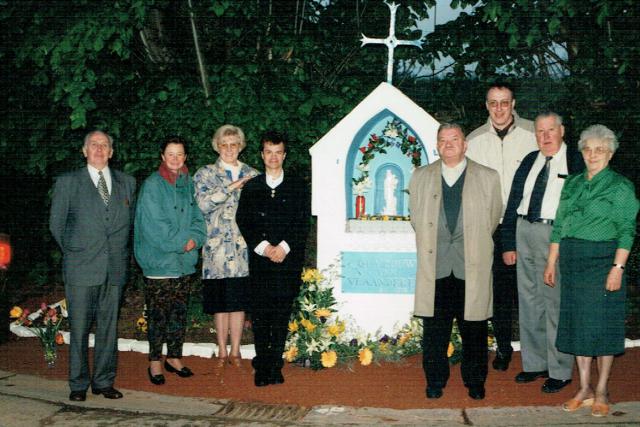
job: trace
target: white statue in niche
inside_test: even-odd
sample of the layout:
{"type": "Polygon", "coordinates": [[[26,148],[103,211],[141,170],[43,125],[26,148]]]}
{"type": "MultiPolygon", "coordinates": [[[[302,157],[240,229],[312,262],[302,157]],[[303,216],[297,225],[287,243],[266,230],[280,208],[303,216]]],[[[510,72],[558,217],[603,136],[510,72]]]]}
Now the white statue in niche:
{"type": "Polygon", "coordinates": [[[398,179],[396,175],[388,168],[384,180],[384,197],[385,205],[382,212],[383,215],[397,215],[397,199],[395,194],[396,188],[398,184],[398,179]]]}

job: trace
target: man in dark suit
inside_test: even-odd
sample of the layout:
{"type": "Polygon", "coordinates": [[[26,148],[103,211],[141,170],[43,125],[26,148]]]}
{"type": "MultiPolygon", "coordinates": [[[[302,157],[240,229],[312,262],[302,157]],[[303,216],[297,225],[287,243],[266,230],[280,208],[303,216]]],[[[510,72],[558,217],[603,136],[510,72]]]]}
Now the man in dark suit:
{"type": "Polygon", "coordinates": [[[549,377],[542,386],[543,393],[555,393],[570,383],[573,369],[573,356],[558,351],[555,345],[559,315],[561,285],[559,276],[555,287],[546,286],[542,278],[546,266],[551,233],[564,181],[568,174],[573,174],[585,168],[582,157],[575,149],[571,149],[563,142],[564,130],[561,117],[553,112],[539,114],[535,121],[535,133],[539,150],[526,155],[515,174],[502,226],[503,261],[507,265],[517,264],[520,337],[523,369],[514,379],[519,383],[527,383],[539,378],[549,377]]]}
{"type": "Polygon", "coordinates": [[[256,355],[252,363],[255,370],[255,386],[284,383],[281,371],[284,362],[282,358],[293,302],[298,294],[309,220],[309,207],[308,190],[301,180],[293,176],[285,175],[282,165],[286,156],[287,142],[284,136],[275,132],[268,132],[261,139],[261,154],[265,167],[265,173],[254,178],[246,184],[242,191],[236,216],[237,223],[249,249],[249,269],[252,293],[252,320],[256,355]]]}
{"type": "Polygon", "coordinates": [[[84,139],[83,153],[87,160],[87,167],[58,176],[54,186],[50,218],[50,231],[63,252],[63,275],[70,327],[70,352],[69,369],[70,401],[85,401],[87,388],[91,385],[93,394],[102,394],[105,398],[114,399],[122,398],[122,394],[113,387],[117,364],[117,319],[122,288],[125,282],[129,253],[128,245],[133,215],[136,184],[133,177],[109,168],[109,159],[113,156],[112,137],[101,131],[92,131],[84,139]],[[90,375],[88,361],[88,338],[90,329],[94,320],[96,325],[93,376],[90,375]]]}

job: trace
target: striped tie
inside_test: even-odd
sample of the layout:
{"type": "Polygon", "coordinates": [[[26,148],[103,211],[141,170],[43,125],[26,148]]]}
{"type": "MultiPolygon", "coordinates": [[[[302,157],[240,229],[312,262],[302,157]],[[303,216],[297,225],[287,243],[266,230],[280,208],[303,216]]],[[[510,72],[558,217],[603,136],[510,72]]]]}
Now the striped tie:
{"type": "Polygon", "coordinates": [[[101,198],[102,198],[105,205],[108,205],[110,196],[108,190],[105,178],[102,171],[99,171],[99,175],[98,188],[101,198]]]}

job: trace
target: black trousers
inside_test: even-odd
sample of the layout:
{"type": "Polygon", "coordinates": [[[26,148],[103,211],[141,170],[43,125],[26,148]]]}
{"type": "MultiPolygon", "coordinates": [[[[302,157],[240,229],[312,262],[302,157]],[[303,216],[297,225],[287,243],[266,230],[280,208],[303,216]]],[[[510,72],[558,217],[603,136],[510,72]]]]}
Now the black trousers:
{"type": "Polygon", "coordinates": [[[504,264],[502,257],[501,224],[494,233],[493,237],[494,245],[494,256],[492,269],[493,273],[493,313],[492,323],[497,346],[500,353],[506,357],[510,357],[513,351],[511,344],[512,338],[512,326],[513,310],[517,303],[517,280],[516,265],[508,266],[504,264]]]}
{"type": "Polygon", "coordinates": [[[280,369],[284,366],[283,356],[284,348],[288,332],[288,323],[291,315],[293,303],[297,295],[297,279],[293,285],[290,280],[280,279],[273,277],[267,277],[260,283],[254,282],[251,292],[252,296],[252,310],[251,315],[255,349],[256,355],[252,364],[256,371],[269,372],[275,369],[280,369]]]}
{"type": "Polygon", "coordinates": [[[435,287],[435,294],[434,317],[423,317],[423,365],[428,387],[445,388],[450,375],[447,353],[454,318],[457,320],[462,340],[462,352],[461,372],[463,381],[466,387],[484,384],[488,372],[487,321],[464,321],[464,299],[465,281],[456,278],[452,275],[446,278],[436,280],[435,287]]]}

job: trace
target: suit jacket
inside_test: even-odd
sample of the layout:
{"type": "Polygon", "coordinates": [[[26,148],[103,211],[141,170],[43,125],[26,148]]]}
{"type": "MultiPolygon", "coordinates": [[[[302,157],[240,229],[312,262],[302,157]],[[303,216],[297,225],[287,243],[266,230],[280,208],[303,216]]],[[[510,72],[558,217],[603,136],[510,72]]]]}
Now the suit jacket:
{"type": "Polygon", "coordinates": [[[89,174],[87,166],[78,170],[64,174],[57,178],[54,186],[50,216],[50,231],[63,252],[63,280],[66,285],[75,286],[94,286],[103,284],[107,279],[110,285],[123,285],[126,280],[126,273],[129,257],[129,242],[131,226],[133,222],[136,183],[134,178],[119,171],[111,169],[112,190],[108,206],[105,205],[89,174]]]}
{"type": "MultiPolygon", "coordinates": [[[[465,286],[465,300],[464,319],[472,321],[484,320],[492,316],[493,295],[492,286],[493,233],[499,223],[502,207],[500,180],[498,173],[467,158],[466,175],[462,195],[462,209],[464,234],[465,286]]],[[[430,165],[419,168],[414,172],[409,187],[410,195],[411,222],[416,234],[417,256],[418,265],[416,280],[414,315],[430,317],[434,316],[435,283],[436,277],[437,239],[442,199],[442,162],[439,160],[430,165]]]]}
{"type": "MultiPolygon", "coordinates": [[[[523,198],[524,186],[530,171],[540,150],[529,153],[524,159],[515,173],[501,228],[501,236],[503,252],[512,251],[516,251],[516,238],[517,210],[523,198]]],[[[566,157],[568,172],[571,175],[581,172],[585,167],[583,158],[579,152],[567,144],[566,157]]]]}
{"type": "Polygon", "coordinates": [[[304,253],[309,224],[310,208],[309,204],[308,189],[302,180],[285,174],[284,180],[275,190],[272,198],[272,189],[266,184],[266,175],[262,174],[254,178],[245,184],[241,194],[236,215],[236,221],[243,236],[247,243],[249,254],[249,273],[252,283],[258,285],[265,279],[279,279],[289,286],[294,286],[297,291],[300,280],[300,275],[304,259],[304,253]],[[282,240],[286,241],[290,248],[290,252],[282,263],[273,263],[267,258],[256,254],[254,250],[258,244],[266,239],[271,245],[278,245],[282,240]]]}

